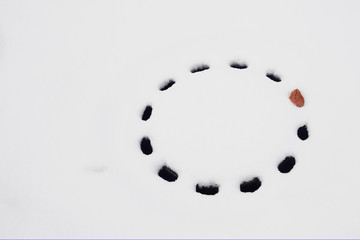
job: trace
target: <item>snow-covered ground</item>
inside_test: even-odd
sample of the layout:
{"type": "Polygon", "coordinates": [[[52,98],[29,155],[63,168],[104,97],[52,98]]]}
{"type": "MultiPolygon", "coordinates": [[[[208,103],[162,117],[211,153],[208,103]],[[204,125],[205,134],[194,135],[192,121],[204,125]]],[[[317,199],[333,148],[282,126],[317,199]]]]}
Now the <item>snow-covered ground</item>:
{"type": "Polygon", "coordinates": [[[359,143],[360,125],[359,102],[360,80],[358,70],[360,51],[360,3],[356,1],[94,1],[9,1],[0,0],[0,238],[283,238],[360,238],[360,174],[359,143]],[[175,182],[166,182],[156,174],[165,163],[180,175],[175,182]],[[240,183],[258,176],[263,185],[253,193],[240,192],[240,183]],[[289,174],[280,173],[277,168],[280,161],[290,155],[296,157],[296,164],[289,174]],[[213,196],[203,195],[194,190],[197,184],[219,184],[219,193],[213,196]],[[299,109],[290,102],[289,95],[293,89],[300,89],[305,99],[305,106],[299,109]],[[140,140],[145,136],[150,137],[154,152],[145,156],[140,149],[140,140]],[[310,138],[302,142],[297,136],[297,128],[307,124],[310,138]],[[141,116],[146,105],[154,107],[149,121],[142,121],[141,116]],[[207,64],[211,69],[191,74],[190,69],[199,64],[207,64]],[[159,87],[170,78],[177,82],[166,91],[160,91],[159,87]],[[232,61],[247,63],[248,69],[236,69],[229,66],[232,61]],[[281,76],[281,82],[274,82],[265,76],[269,71],[281,76]]]}

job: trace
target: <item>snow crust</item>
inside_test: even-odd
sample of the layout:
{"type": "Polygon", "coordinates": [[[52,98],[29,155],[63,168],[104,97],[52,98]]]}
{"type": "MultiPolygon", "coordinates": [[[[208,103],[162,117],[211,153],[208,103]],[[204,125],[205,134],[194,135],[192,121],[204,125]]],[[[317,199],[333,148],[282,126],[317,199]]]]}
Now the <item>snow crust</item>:
{"type": "Polygon", "coordinates": [[[359,5],[358,1],[223,1],[219,2],[201,1],[11,1],[3,0],[0,6],[0,238],[296,238],[360,238],[360,210],[360,183],[358,151],[360,130],[358,57],[360,53],[359,5]],[[255,193],[243,193],[238,189],[241,181],[258,176],[263,184],[255,193]],[[157,175],[157,171],[165,163],[178,172],[177,182],[166,182],[157,175]],[[296,157],[296,165],[289,174],[279,173],[276,165],[288,155],[296,157]],[[218,195],[206,196],[195,192],[196,183],[220,185],[218,195]],[[142,136],[150,136],[155,152],[148,157],[140,152],[139,144],[142,136]],[[306,99],[304,108],[296,108],[287,97],[297,87],[306,99]],[[305,142],[298,139],[296,133],[298,126],[308,125],[309,137],[305,142]],[[152,117],[145,122],[140,119],[146,105],[153,105],[152,117]],[[210,70],[194,73],[189,72],[196,64],[209,64],[210,70]],[[159,91],[159,87],[170,78],[177,82],[166,91],[159,91]],[[228,67],[232,61],[247,63],[248,69],[236,69],[228,67]],[[271,70],[283,79],[277,84],[265,76],[271,70]]]}

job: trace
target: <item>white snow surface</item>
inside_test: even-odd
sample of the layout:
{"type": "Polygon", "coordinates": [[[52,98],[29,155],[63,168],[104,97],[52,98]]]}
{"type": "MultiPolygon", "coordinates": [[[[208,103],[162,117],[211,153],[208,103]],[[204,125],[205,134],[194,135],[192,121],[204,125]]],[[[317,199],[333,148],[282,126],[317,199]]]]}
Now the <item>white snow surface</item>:
{"type": "Polygon", "coordinates": [[[356,1],[87,1],[20,1],[0,0],[0,238],[360,238],[360,170],[359,149],[360,120],[359,109],[360,3],[356,1]],[[255,193],[241,193],[239,183],[256,176],[262,180],[262,186],[255,193]],[[179,180],[169,183],[157,176],[157,171],[165,163],[179,173],[179,180]],[[217,183],[221,189],[216,196],[202,195],[194,191],[197,183],[217,183]],[[296,165],[290,173],[282,174],[277,169],[278,163],[287,155],[296,156],[296,165]],[[297,109],[288,98],[291,91],[298,88],[305,98],[305,106],[297,109]],[[143,136],[149,136],[155,150],[147,157],[140,151],[139,142],[143,136]],[[296,135],[297,127],[308,124],[310,138],[302,142],[296,135]],[[140,120],[143,110],[149,103],[155,109],[147,122],[140,120]],[[189,69],[198,64],[209,64],[209,70],[192,74],[189,69]],[[249,68],[240,70],[228,67],[231,61],[245,62],[249,68]],[[159,86],[170,78],[177,82],[166,91],[159,91],[159,86]],[[278,83],[269,80],[265,75],[270,70],[283,79],[278,83]]]}

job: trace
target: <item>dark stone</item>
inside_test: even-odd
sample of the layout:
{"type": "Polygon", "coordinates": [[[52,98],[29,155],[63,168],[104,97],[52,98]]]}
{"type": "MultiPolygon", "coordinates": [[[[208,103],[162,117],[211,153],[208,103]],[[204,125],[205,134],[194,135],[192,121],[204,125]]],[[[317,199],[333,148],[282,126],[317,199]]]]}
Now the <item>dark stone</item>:
{"type": "Polygon", "coordinates": [[[164,83],[165,84],[160,87],[160,91],[164,91],[168,89],[174,85],[175,83],[175,81],[171,79],[169,80],[168,81],[164,83]]]}
{"type": "Polygon", "coordinates": [[[200,65],[194,67],[190,70],[192,74],[193,73],[200,72],[206,70],[208,70],[210,67],[208,65],[204,64],[200,65]]]}
{"type": "Polygon", "coordinates": [[[267,73],[266,76],[267,77],[272,80],[276,82],[281,82],[281,80],[279,76],[274,74],[275,73],[267,73]]]}
{"type": "Polygon", "coordinates": [[[298,127],[297,133],[298,137],[302,140],[304,141],[305,140],[309,137],[308,130],[306,125],[303,126],[299,128],[298,127]]]}
{"type": "Polygon", "coordinates": [[[282,173],[289,173],[293,168],[296,163],[296,162],[295,158],[291,156],[287,156],[278,166],[278,170],[282,173]]]}
{"type": "Polygon", "coordinates": [[[206,186],[197,184],[196,187],[196,192],[206,195],[214,195],[218,193],[219,191],[219,186],[215,184],[206,186]]]}
{"type": "Polygon", "coordinates": [[[243,192],[247,193],[248,192],[254,192],[260,188],[261,184],[260,178],[256,177],[249,181],[245,181],[240,184],[240,191],[243,192]]]}
{"type": "Polygon", "coordinates": [[[230,64],[230,67],[238,69],[246,69],[248,67],[247,64],[243,63],[233,62],[230,64]]]}
{"type": "Polygon", "coordinates": [[[146,121],[151,117],[152,111],[153,110],[151,106],[150,105],[146,106],[146,107],[143,113],[142,118],[143,121],[146,121]]]}
{"type": "Polygon", "coordinates": [[[164,165],[159,171],[158,174],[160,177],[169,182],[173,182],[177,180],[178,179],[178,175],[175,171],[164,165]]]}
{"type": "Polygon", "coordinates": [[[150,139],[147,137],[143,137],[141,141],[140,147],[141,147],[142,152],[146,155],[150,155],[153,151],[153,150],[150,139]]]}

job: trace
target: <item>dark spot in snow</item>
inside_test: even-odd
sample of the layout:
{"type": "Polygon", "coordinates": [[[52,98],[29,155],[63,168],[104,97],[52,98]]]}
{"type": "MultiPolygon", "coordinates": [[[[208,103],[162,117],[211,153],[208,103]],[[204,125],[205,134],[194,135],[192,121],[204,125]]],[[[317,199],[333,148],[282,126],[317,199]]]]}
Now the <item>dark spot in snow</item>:
{"type": "Polygon", "coordinates": [[[254,192],[260,188],[261,184],[260,178],[256,177],[249,181],[245,181],[240,184],[240,191],[243,192],[247,193],[248,192],[254,192]]]}
{"type": "Polygon", "coordinates": [[[169,182],[173,182],[177,180],[178,179],[178,175],[175,171],[164,165],[159,171],[158,174],[160,177],[169,182]]]}
{"type": "Polygon", "coordinates": [[[206,195],[214,195],[218,193],[219,191],[219,186],[215,184],[208,185],[206,186],[197,184],[196,187],[196,192],[206,195]]]}
{"type": "Polygon", "coordinates": [[[249,66],[247,64],[243,63],[236,62],[232,62],[231,64],[230,62],[230,67],[238,69],[245,69],[249,66]]]}
{"type": "Polygon", "coordinates": [[[140,147],[141,147],[142,152],[146,155],[150,155],[153,151],[153,150],[150,139],[147,137],[143,137],[141,141],[140,147]]]}
{"type": "Polygon", "coordinates": [[[208,70],[210,67],[208,65],[204,64],[200,65],[194,67],[190,70],[192,74],[193,73],[200,72],[206,70],[208,70]]]}
{"type": "Polygon", "coordinates": [[[267,73],[266,76],[267,77],[272,80],[276,82],[281,82],[281,80],[279,76],[274,74],[275,73],[267,73]]]}
{"type": "Polygon", "coordinates": [[[292,156],[287,156],[278,166],[278,170],[282,173],[289,173],[293,168],[296,162],[294,157],[292,156]]]}
{"type": "Polygon", "coordinates": [[[309,136],[307,126],[305,125],[303,126],[299,128],[298,127],[297,133],[298,137],[302,140],[306,140],[309,136]]]}
{"type": "Polygon", "coordinates": [[[153,108],[152,110],[152,106],[148,105],[148,107],[147,105],[143,113],[142,118],[143,121],[147,121],[151,116],[153,108]]]}
{"type": "Polygon", "coordinates": [[[175,81],[171,79],[169,80],[163,84],[160,88],[160,91],[164,91],[168,89],[174,85],[175,83],[175,81]]]}

